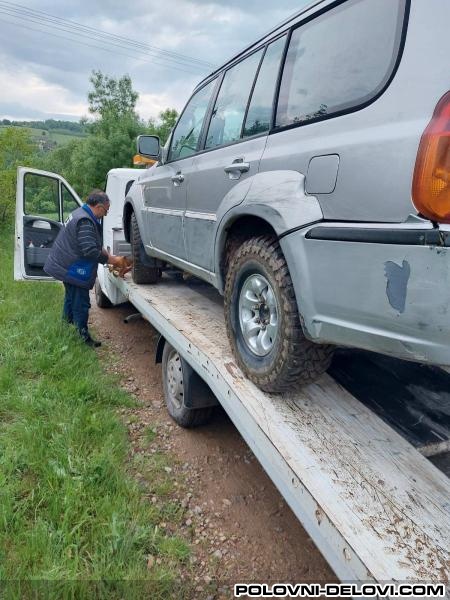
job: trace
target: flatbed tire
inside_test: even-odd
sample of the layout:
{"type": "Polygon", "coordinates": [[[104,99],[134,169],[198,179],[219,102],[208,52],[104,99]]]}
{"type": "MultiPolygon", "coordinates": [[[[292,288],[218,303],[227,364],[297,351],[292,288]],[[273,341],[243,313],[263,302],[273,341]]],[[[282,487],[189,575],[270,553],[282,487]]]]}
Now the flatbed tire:
{"type": "Polygon", "coordinates": [[[94,288],[96,303],[99,308],[106,309],[111,308],[113,305],[109,299],[104,293],[102,290],[98,277],[95,282],[95,288],[94,288]]]}
{"type": "Polygon", "coordinates": [[[174,421],[180,426],[184,428],[194,428],[208,423],[214,415],[214,407],[210,406],[202,408],[187,408],[184,403],[190,404],[191,400],[190,395],[195,386],[192,386],[188,380],[191,377],[199,377],[170,344],[166,342],[164,346],[161,363],[162,363],[162,371],[163,387],[166,405],[169,414],[174,421]],[[171,378],[168,372],[170,367],[176,371],[175,381],[170,381],[171,378]],[[178,393],[174,392],[174,388],[178,388],[178,393]]]}

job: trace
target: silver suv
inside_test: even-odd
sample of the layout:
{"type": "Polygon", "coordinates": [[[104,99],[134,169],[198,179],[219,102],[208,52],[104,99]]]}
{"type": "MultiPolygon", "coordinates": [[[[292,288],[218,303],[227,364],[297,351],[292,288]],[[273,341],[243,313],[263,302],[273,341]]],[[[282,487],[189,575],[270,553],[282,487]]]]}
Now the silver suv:
{"type": "Polygon", "coordinates": [[[449,275],[450,169],[450,81],[448,77],[450,3],[446,0],[324,0],[310,5],[218,69],[197,86],[163,150],[157,138],[141,138],[140,152],[158,158],[158,163],[142,174],[126,200],[123,224],[135,258],[134,278],[137,283],[156,282],[164,265],[170,263],[212,283],[225,296],[225,317],[230,342],[239,365],[256,384],[266,391],[282,391],[317,378],[328,367],[333,345],[358,347],[416,361],[450,365],[450,279],[449,275]]]}

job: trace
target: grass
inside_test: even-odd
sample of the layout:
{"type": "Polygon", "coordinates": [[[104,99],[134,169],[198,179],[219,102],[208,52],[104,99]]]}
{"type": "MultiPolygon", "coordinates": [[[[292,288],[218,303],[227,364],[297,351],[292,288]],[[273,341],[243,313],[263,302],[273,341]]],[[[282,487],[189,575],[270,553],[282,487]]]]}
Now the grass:
{"type": "Polygon", "coordinates": [[[118,408],[132,406],[133,402],[103,371],[95,352],[83,345],[75,332],[61,323],[62,286],[56,284],[12,281],[12,235],[3,233],[0,237],[0,435],[0,579],[4,598],[40,597],[45,598],[184,598],[187,591],[180,583],[180,574],[189,556],[189,548],[183,540],[167,532],[160,523],[180,521],[182,512],[177,503],[170,500],[171,489],[169,459],[163,454],[140,454],[132,462],[130,469],[138,467],[143,477],[139,484],[127,469],[128,442],[125,428],[118,416],[118,408]],[[149,502],[148,493],[156,495],[159,502],[149,502]],[[147,565],[149,555],[153,566],[147,565]]]}

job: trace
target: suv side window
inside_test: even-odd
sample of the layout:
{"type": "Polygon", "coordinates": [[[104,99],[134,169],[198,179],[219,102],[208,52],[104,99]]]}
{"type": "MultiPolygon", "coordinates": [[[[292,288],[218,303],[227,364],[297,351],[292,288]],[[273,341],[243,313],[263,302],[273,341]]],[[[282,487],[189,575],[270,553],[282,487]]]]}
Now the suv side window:
{"type": "Polygon", "coordinates": [[[241,131],[250,93],[263,50],[261,49],[232,67],[226,72],[213,110],[204,148],[208,149],[239,140],[241,136],[241,131]]]}
{"type": "Polygon", "coordinates": [[[190,100],[186,106],[174,130],[168,156],[168,161],[171,161],[187,157],[197,152],[199,140],[203,123],[208,107],[211,96],[217,80],[212,80],[195,94],[190,100]]]}
{"type": "Polygon", "coordinates": [[[268,45],[260,68],[252,95],[243,131],[243,137],[251,136],[268,131],[271,125],[273,102],[278,73],[282,56],[286,41],[286,35],[268,45]]]}
{"type": "Polygon", "coordinates": [[[403,20],[405,13],[405,0],[349,0],[293,30],[286,59],[281,84],[275,125],[281,127],[320,118],[362,105],[376,96],[386,85],[394,69],[400,48],[403,20]]]}

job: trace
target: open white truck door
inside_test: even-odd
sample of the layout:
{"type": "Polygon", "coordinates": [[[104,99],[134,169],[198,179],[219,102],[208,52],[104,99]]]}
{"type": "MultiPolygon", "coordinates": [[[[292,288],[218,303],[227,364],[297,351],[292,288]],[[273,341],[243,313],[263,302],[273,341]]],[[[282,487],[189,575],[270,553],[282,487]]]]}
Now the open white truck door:
{"type": "Polygon", "coordinates": [[[19,167],[17,175],[16,196],[14,275],[15,280],[54,280],[43,271],[46,259],[55,240],[60,230],[69,216],[82,202],[74,190],[60,175],[31,168],[19,167]]]}

